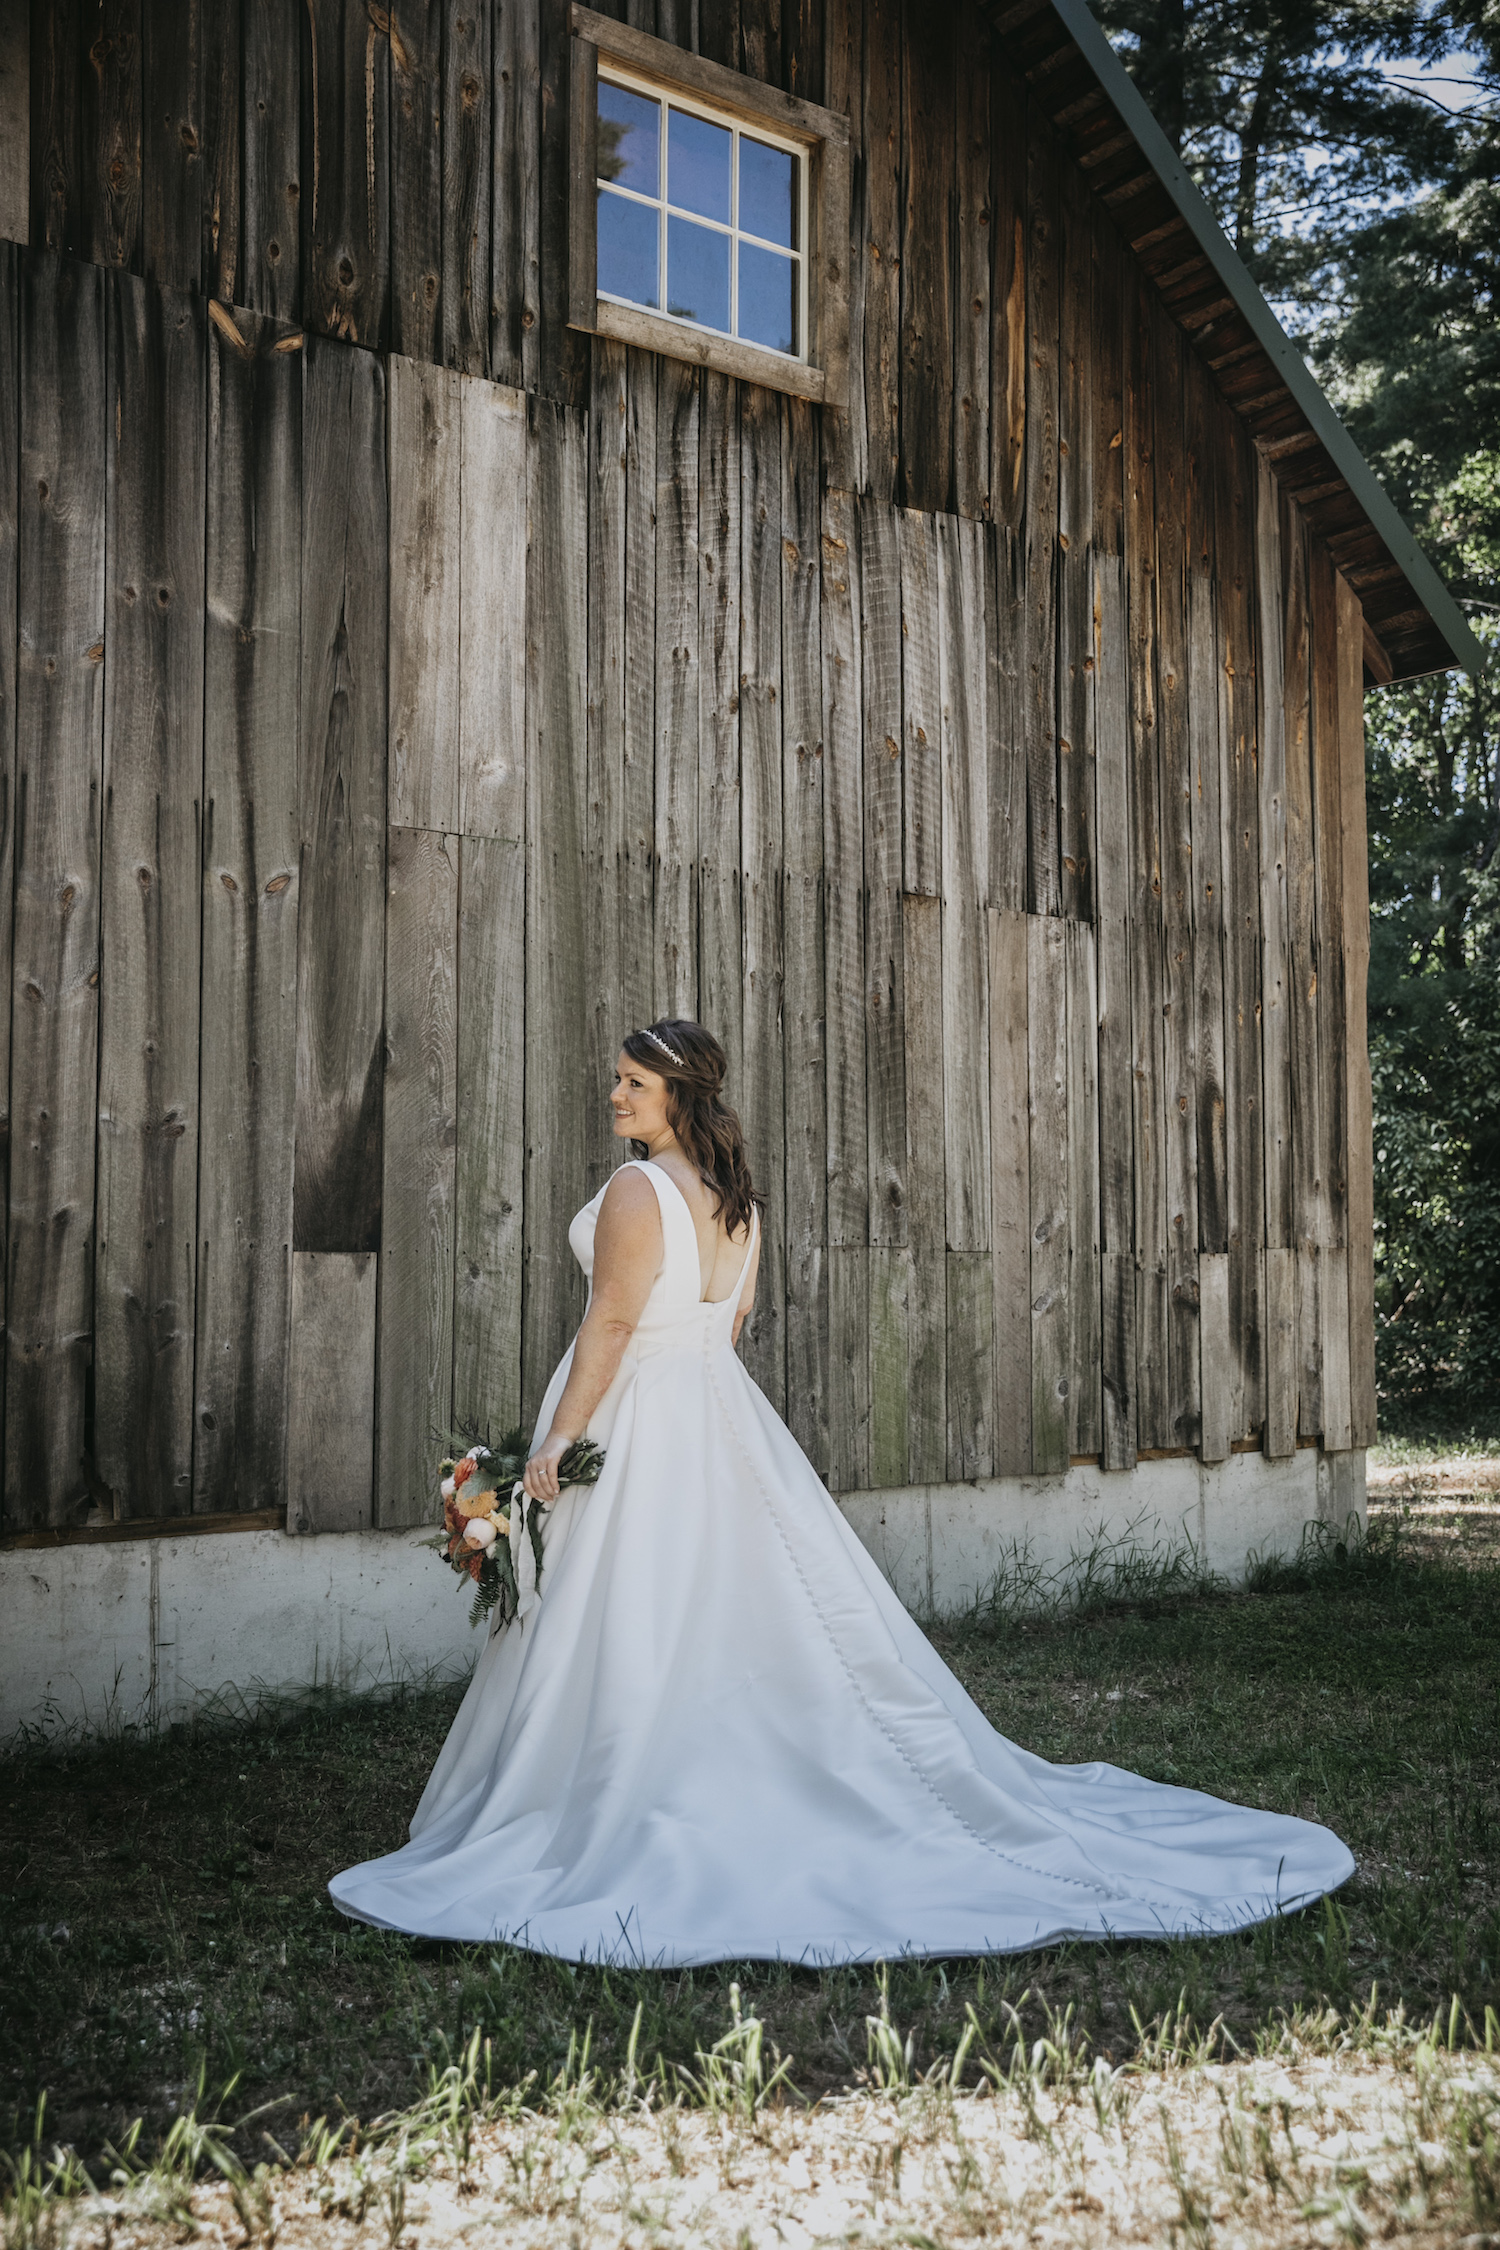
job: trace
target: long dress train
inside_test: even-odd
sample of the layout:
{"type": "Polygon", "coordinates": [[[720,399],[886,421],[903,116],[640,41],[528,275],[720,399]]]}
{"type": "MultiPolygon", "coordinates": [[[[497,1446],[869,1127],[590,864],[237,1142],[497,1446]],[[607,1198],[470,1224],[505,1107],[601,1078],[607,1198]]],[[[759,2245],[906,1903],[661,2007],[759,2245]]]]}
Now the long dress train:
{"type": "MultiPolygon", "coordinates": [[[[749,1957],[825,1962],[1014,1951],[1066,1938],[1228,1932],[1308,1901],[1346,1881],[1355,1862],[1327,1828],[1145,1780],[1106,1763],[1052,1766],[993,1730],[900,1603],[731,1346],[735,1298],[703,1303],[693,1216],[669,1174],[644,1161],[661,1206],[665,1254],[641,1321],[588,1431],[608,1452],[597,1487],[565,1491],[548,1518],[540,1599],[487,1643],[400,1850],[337,1875],[329,1891],[351,1917],[434,1938],[505,1941],[570,1959],[667,1966],[749,1957]]],[[[568,1239],[587,1275],[602,1190],[573,1220],[568,1239]]],[[[568,1375],[571,1346],[550,1383],[536,1426],[540,1443],[568,1375]]]]}

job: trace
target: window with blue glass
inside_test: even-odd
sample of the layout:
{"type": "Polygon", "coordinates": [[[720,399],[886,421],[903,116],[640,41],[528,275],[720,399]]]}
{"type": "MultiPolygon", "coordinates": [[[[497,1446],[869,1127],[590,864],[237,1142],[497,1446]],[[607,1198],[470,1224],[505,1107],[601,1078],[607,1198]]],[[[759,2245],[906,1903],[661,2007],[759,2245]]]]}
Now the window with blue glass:
{"type": "Polygon", "coordinates": [[[806,359],[807,151],[728,115],[601,69],[598,76],[595,159],[597,206],[597,290],[601,298],[634,307],[797,360],[806,359]]]}

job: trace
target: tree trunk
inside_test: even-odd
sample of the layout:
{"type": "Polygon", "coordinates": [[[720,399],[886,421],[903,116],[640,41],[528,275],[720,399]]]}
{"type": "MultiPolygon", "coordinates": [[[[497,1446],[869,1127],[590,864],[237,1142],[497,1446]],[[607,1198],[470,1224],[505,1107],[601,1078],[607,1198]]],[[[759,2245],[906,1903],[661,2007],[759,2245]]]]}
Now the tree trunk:
{"type": "Polygon", "coordinates": [[[1236,251],[1248,263],[1253,257],[1255,248],[1259,166],[1271,122],[1281,58],[1277,41],[1273,37],[1268,41],[1250,113],[1240,139],[1240,155],[1236,201],[1236,251]]]}

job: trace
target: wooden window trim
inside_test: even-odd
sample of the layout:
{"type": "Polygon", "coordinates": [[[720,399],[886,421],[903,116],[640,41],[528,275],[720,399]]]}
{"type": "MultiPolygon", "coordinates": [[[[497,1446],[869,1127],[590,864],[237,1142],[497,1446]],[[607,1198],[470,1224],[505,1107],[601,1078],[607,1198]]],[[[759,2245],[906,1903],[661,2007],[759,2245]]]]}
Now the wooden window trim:
{"type": "Polygon", "coordinates": [[[571,10],[568,325],[698,365],[787,394],[842,407],[848,383],[850,158],[848,118],[753,80],[576,4],[571,10]],[[802,144],[808,165],[809,238],[806,250],[810,348],[803,361],[597,297],[597,207],[592,155],[600,56],[651,80],[670,96],[674,90],[802,144]]]}

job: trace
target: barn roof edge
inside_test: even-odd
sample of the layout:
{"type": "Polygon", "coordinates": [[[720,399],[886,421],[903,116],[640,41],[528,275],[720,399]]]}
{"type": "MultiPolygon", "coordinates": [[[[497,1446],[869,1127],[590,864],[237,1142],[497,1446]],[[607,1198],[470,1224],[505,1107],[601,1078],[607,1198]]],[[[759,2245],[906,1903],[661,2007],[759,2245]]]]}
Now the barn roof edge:
{"type": "MultiPolygon", "coordinates": [[[[1456,603],[1212,213],[1085,0],[1047,0],[1051,8],[1168,195],[1290,393],[1450,652],[1450,661],[1472,675],[1483,667],[1486,654],[1456,603]]],[[[1394,677],[1404,680],[1439,666],[1398,665],[1394,677]]]]}

